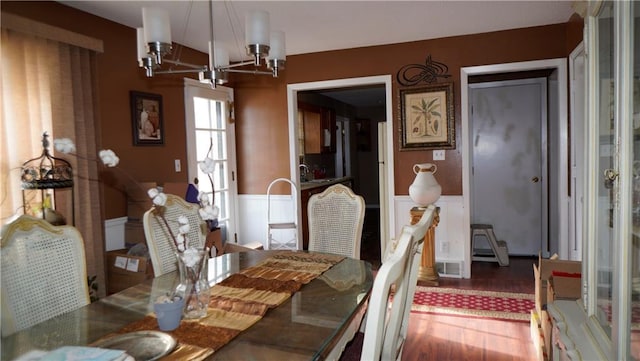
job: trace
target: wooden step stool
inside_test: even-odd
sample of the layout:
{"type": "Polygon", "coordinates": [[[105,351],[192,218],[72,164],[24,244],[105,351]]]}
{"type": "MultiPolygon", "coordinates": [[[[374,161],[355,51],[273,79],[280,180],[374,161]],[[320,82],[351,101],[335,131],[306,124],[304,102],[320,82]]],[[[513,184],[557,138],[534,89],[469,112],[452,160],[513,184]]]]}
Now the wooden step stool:
{"type": "Polygon", "coordinates": [[[509,264],[508,248],[506,242],[502,240],[498,241],[493,230],[492,225],[482,224],[471,224],[472,257],[472,261],[497,262],[501,266],[508,266],[509,264]],[[476,237],[483,236],[487,241],[490,248],[481,248],[476,243],[476,237]]]}

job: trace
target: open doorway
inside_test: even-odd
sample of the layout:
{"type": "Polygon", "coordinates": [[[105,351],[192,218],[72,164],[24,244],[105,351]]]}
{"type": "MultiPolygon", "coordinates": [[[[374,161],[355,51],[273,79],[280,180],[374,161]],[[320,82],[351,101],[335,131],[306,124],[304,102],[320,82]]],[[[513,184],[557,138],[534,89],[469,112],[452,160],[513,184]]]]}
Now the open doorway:
{"type": "MultiPolygon", "coordinates": [[[[293,84],[288,85],[290,160],[291,178],[300,181],[300,157],[299,126],[296,115],[298,114],[298,100],[316,96],[335,99],[341,103],[369,101],[362,97],[380,97],[382,111],[382,115],[368,116],[363,106],[359,114],[357,107],[351,113],[345,112],[335,119],[339,121],[337,128],[341,131],[336,136],[339,150],[328,155],[309,154],[304,156],[304,161],[313,167],[315,162],[330,166],[330,172],[335,176],[339,175],[353,177],[353,187],[355,192],[364,196],[368,208],[369,220],[374,219],[379,231],[375,233],[376,242],[384,242],[391,238],[388,230],[393,228],[394,213],[393,208],[387,205],[393,204],[393,195],[388,192],[381,193],[379,189],[393,189],[393,166],[392,131],[391,76],[373,76],[375,77],[356,78],[317,82],[293,84]],[[383,130],[385,141],[380,153],[375,151],[381,142],[375,136],[380,121],[386,121],[383,130]],[[381,163],[385,166],[379,171],[381,163]]],[[[378,258],[383,244],[377,247],[378,258]]],[[[298,194],[298,204],[300,204],[300,194],[298,194]]]]}
{"type": "Polygon", "coordinates": [[[547,70],[551,70],[551,75],[547,78],[548,88],[548,132],[551,136],[547,139],[548,159],[548,178],[547,183],[549,191],[548,212],[548,242],[542,245],[540,250],[543,255],[548,257],[550,251],[557,252],[561,258],[566,258],[568,239],[568,137],[567,106],[567,72],[566,59],[551,59],[545,60],[461,68],[461,100],[463,165],[462,169],[463,177],[463,193],[464,211],[462,224],[465,236],[464,278],[471,278],[471,242],[470,235],[471,213],[473,198],[471,182],[474,167],[472,149],[473,140],[472,133],[471,120],[470,78],[474,76],[502,74],[547,70]]]}

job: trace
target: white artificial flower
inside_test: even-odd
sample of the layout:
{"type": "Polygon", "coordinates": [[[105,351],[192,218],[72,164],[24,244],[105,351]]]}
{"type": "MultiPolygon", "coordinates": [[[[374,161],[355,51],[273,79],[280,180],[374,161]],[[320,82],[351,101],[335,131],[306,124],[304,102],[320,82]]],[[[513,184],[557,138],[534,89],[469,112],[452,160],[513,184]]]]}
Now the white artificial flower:
{"type": "Polygon", "coordinates": [[[212,158],[208,157],[203,160],[204,161],[199,162],[199,166],[202,171],[203,172],[209,174],[214,172],[215,168],[215,162],[212,158]]]}
{"type": "Polygon", "coordinates": [[[166,204],[167,198],[166,194],[159,192],[153,199],[153,203],[158,206],[163,206],[166,204]]]}
{"type": "Polygon", "coordinates": [[[190,230],[190,227],[188,219],[186,216],[181,216],[178,218],[178,222],[180,225],[179,230],[179,234],[182,235],[188,234],[190,230]]]}
{"type": "Polygon", "coordinates": [[[202,206],[205,206],[210,204],[210,202],[208,194],[202,191],[200,191],[197,198],[199,202],[202,206]]]}
{"type": "Polygon", "coordinates": [[[200,255],[198,250],[194,248],[189,248],[184,251],[183,255],[183,259],[185,264],[185,266],[192,268],[192,267],[196,266],[200,259],[200,255]]]}
{"type": "Polygon", "coordinates": [[[67,138],[62,138],[58,139],[54,139],[53,143],[56,150],[65,154],[71,153],[76,151],[75,145],[71,139],[67,138]]]}
{"type": "Polygon", "coordinates": [[[177,237],[177,247],[178,251],[183,252],[185,251],[186,237],[184,234],[179,234],[177,237]]]}
{"type": "Polygon", "coordinates": [[[148,196],[152,199],[156,197],[159,193],[158,189],[156,188],[149,188],[147,192],[148,196]]]}
{"type": "Polygon", "coordinates": [[[102,150],[99,152],[99,156],[103,163],[108,167],[115,167],[119,162],[119,158],[112,150],[108,149],[106,150],[102,150]]]}
{"type": "Polygon", "coordinates": [[[219,212],[218,206],[214,206],[208,205],[204,207],[199,209],[199,213],[202,219],[206,221],[207,220],[213,220],[217,219],[219,212]]]}

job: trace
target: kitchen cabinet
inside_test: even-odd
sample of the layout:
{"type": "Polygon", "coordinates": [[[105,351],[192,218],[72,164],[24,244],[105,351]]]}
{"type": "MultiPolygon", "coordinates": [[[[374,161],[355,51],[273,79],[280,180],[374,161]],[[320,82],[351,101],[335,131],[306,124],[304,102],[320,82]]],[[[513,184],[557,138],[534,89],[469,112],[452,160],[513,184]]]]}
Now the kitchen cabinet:
{"type": "Polygon", "coordinates": [[[303,103],[298,104],[299,115],[302,119],[304,139],[304,154],[324,154],[336,152],[336,121],[335,110],[328,108],[303,103]]]}
{"type": "Polygon", "coordinates": [[[332,185],[340,183],[350,188],[352,187],[352,177],[343,177],[341,178],[337,178],[301,183],[301,201],[302,225],[303,247],[304,250],[308,250],[309,237],[308,226],[308,202],[311,196],[322,192],[332,185]]]}

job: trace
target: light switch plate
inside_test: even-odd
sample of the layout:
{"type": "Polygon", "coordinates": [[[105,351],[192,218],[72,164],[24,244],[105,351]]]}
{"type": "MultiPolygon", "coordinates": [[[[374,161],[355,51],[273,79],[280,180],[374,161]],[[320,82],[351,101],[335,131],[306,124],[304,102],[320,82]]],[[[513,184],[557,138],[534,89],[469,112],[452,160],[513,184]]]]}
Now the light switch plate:
{"type": "Polygon", "coordinates": [[[433,153],[433,160],[445,160],[445,151],[443,150],[434,150],[433,153]]]}
{"type": "Polygon", "coordinates": [[[174,163],[175,165],[175,172],[181,172],[181,163],[180,159],[175,159],[174,163]]]}

